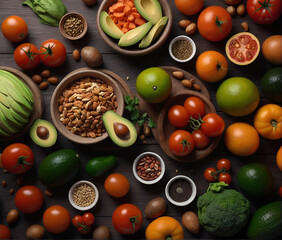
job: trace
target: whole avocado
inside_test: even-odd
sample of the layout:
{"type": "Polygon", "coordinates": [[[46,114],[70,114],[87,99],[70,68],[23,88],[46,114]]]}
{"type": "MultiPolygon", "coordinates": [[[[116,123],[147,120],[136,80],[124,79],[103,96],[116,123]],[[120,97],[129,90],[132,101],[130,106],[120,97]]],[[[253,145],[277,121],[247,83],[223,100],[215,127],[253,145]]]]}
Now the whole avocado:
{"type": "Polygon", "coordinates": [[[41,163],[39,169],[38,175],[40,180],[42,184],[48,187],[56,187],[61,186],[65,184],[71,180],[77,175],[79,171],[80,163],[79,155],[74,151],[70,149],[63,149],[54,152],[48,155],[41,163]]]}
{"type": "Polygon", "coordinates": [[[90,177],[98,177],[107,171],[111,168],[116,164],[116,157],[113,155],[109,155],[107,156],[100,156],[93,158],[87,162],[86,167],[86,171],[90,177]]]}

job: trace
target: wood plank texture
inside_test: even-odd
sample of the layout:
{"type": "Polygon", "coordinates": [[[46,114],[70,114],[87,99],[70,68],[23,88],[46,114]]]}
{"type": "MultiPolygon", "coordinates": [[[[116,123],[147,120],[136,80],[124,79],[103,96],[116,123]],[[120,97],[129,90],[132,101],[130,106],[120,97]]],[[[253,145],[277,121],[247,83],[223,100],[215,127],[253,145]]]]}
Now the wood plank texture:
{"type": "MultiPolygon", "coordinates": [[[[67,148],[74,149],[81,157],[81,167],[79,175],[76,180],[88,179],[93,181],[99,189],[100,197],[98,204],[91,211],[96,217],[95,226],[106,225],[111,229],[112,239],[144,239],[146,228],[150,221],[145,218],[141,230],[133,236],[123,236],[117,233],[112,225],[111,214],[119,204],[130,202],[136,205],[143,211],[148,201],[157,196],[165,197],[164,190],[166,184],[170,178],[178,174],[183,174],[192,178],[195,182],[198,190],[197,197],[206,191],[208,184],[203,177],[203,173],[206,168],[211,166],[215,167],[217,161],[221,158],[228,158],[232,163],[232,170],[231,174],[233,179],[231,187],[239,190],[236,177],[241,166],[250,162],[263,162],[271,169],[274,180],[272,195],[252,203],[252,212],[265,203],[279,199],[277,192],[282,180],[282,175],[275,162],[276,153],[281,144],[280,140],[272,141],[260,137],[260,146],[257,152],[249,157],[240,158],[229,153],[222,140],[212,155],[201,161],[193,163],[185,163],[177,162],[167,157],[158,144],[151,137],[146,145],[139,142],[127,149],[121,149],[113,151],[96,151],[90,146],[78,145],[67,140],[59,134],[57,144],[49,149],[40,148],[32,142],[28,134],[16,140],[30,146],[34,152],[35,158],[35,165],[29,173],[24,176],[24,183],[38,186],[43,192],[46,188],[40,183],[37,177],[38,168],[44,157],[55,150],[67,148]],[[152,151],[162,156],[166,165],[166,172],[164,178],[158,183],[152,186],[145,186],[136,180],[132,172],[132,165],[136,156],[145,151],[152,151]],[[96,179],[91,179],[86,175],[85,166],[88,160],[95,156],[113,154],[119,157],[117,166],[106,174],[96,179]],[[110,172],[118,172],[124,174],[130,182],[130,193],[123,198],[115,199],[109,196],[103,188],[103,182],[110,172]]],[[[155,52],[149,55],[135,58],[126,56],[118,55],[103,42],[98,33],[96,25],[96,15],[100,4],[103,0],[98,0],[96,6],[88,7],[79,0],[62,0],[69,12],[74,11],[82,14],[86,17],[89,27],[86,36],[77,41],[69,41],[61,35],[58,28],[41,24],[30,8],[22,6],[19,0],[0,0],[0,22],[10,15],[17,15],[25,19],[29,28],[29,33],[26,42],[30,42],[39,47],[41,43],[47,39],[54,38],[63,42],[67,50],[67,59],[62,67],[51,69],[52,74],[60,79],[73,70],[86,66],[83,61],[75,62],[72,57],[72,51],[88,45],[94,46],[100,50],[103,56],[103,69],[109,69],[125,79],[132,91],[136,94],[135,81],[139,73],[146,68],[154,66],[172,66],[181,68],[196,76],[195,67],[195,62],[200,53],[206,50],[215,50],[224,54],[226,40],[217,43],[209,42],[202,38],[198,32],[192,37],[197,46],[196,55],[192,61],[182,64],[174,62],[168,54],[168,46],[171,39],[180,34],[185,34],[183,30],[178,27],[178,21],[186,17],[175,8],[174,1],[169,0],[173,15],[173,27],[170,35],[164,45],[155,52]]],[[[34,214],[21,214],[18,222],[10,227],[14,239],[23,239],[28,226],[32,224],[42,224],[42,214],[47,207],[57,204],[64,206],[68,209],[72,217],[81,213],[70,206],[66,195],[73,182],[55,191],[52,198],[44,197],[44,205],[40,211],[34,214]]],[[[238,66],[228,61],[229,67],[228,77],[239,76],[250,78],[258,87],[262,75],[272,67],[260,54],[255,62],[247,66],[238,66]]],[[[236,15],[233,19],[233,27],[230,36],[242,30],[240,23],[246,20],[249,24],[249,31],[257,36],[261,44],[269,36],[275,34],[281,34],[281,19],[275,23],[269,26],[256,25],[246,13],[243,17],[236,15]]],[[[5,218],[9,210],[15,208],[14,195],[9,194],[9,188],[19,189],[16,183],[16,176],[0,171],[0,181],[7,180],[7,188],[0,186],[0,223],[7,225],[5,218]]],[[[0,65],[17,68],[13,58],[13,53],[18,44],[11,44],[0,32],[0,65]]],[[[237,118],[229,116],[222,112],[216,104],[215,95],[219,83],[211,84],[204,83],[211,95],[211,99],[220,115],[224,118],[227,126],[236,121],[252,123],[253,114],[247,117],[237,118]]],[[[186,207],[175,207],[169,203],[165,214],[176,218],[180,220],[183,213],[188,210],[196,212],[196,199],[192,204],[186,207]]],[[[46,233],[46,239],[72,239],[91,238],[91,234],[82,237],[72,225],[65,233],[57,235],[46,233]]],[[[56,86],[50,86],[42,93],[45,103],[45,109],[44,118],[51,121],[50,108],[50,98],[56,86]]],[[[185,239],[216,239],[202,230],[196,237],[185,230],[185,239]]],[[[227,6],[223,1],[205,1],[205,7],[212,5],[227,6]]],[[[34,71],[22,71],[30,76],[47,68],[41,65],[34,71]]],[[[246,239],[245,228],[232,238],[241,239],[246,239]]],[[[0,144],[0,152],[7,146],[10,142],[5,142],[0,144]]],[[[270,102],[262,96],[260,106],[270,102]]],[[[192,16],[192,20],[196,21],[197,16],[192,16]]]]}

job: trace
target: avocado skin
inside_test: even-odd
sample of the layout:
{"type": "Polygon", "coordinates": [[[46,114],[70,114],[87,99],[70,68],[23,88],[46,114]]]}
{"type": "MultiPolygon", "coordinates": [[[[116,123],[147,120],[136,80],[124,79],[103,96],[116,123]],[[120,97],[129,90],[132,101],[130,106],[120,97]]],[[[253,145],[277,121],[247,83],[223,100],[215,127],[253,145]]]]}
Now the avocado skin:
{"type": "Polygon", "coordinates": [[[41,163],[39,169],[38,175],[40,180],[42,184],[48,187],[56,187],[61,186],[65,184],[70,181],[78,174],[80,165],[80,160],[78,154],[74,151],[70,149],[63,149],[54,152],[48,155],[41,163]]]}
{"type": "Polygon", "coordinates": [[[92,177],[98,177],[113,167],[116,163],[116,156],[112,155],[107,155],[109,156],[101,156],[93,158],[87,162],[86,169],[87,174],[92,177]]]}

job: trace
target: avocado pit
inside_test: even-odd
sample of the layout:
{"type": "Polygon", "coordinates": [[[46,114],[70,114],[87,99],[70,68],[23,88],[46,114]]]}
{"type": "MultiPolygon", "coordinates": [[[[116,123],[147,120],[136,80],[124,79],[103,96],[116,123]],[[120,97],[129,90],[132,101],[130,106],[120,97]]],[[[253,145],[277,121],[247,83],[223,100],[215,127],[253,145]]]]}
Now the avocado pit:
{"type": "Polygon", "coordinates": [[[118,122],[114,122],[113,125],[115,133],[120,139],[122,139],[126,140],[130,138],[130,136],[128,127],[124,124],[118,122]]]}
{"type": "Polygon", "coordinates": [[[36,130],[36,133],[39,138],[44,140],[48,138],[49,136],[49,131],[46,127],[42,126],[38,126],[36,130]]]}

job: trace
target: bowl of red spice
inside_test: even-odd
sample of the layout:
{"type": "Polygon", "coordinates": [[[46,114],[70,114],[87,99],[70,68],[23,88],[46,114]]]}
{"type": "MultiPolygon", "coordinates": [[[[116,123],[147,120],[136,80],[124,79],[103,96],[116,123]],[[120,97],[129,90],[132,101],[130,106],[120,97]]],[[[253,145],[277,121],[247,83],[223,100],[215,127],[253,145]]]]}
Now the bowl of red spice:
{"type": "Polygon", "coordinates": [[[173,39],[172,40],[169,45],[169,53],[172,58],[176,61],[182,63],[190,61],[195,55],[196,51],[196,46],[193,40],[189,37],[184,35],[179,35],[181,36],[178,36],[173,39]]]}
{"type": "Polygon", "coordinates": [[[157,154],[153,152],[145,152],[137,156],[133,164],[133,173],[136,179],[141,183],[149,185],[154,184],[161,180],[161,179],[164,175],[165,171],[165,164],[162,158],[157,154]]]}

